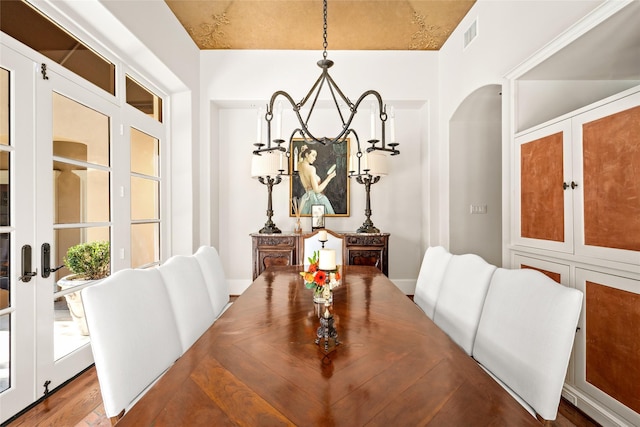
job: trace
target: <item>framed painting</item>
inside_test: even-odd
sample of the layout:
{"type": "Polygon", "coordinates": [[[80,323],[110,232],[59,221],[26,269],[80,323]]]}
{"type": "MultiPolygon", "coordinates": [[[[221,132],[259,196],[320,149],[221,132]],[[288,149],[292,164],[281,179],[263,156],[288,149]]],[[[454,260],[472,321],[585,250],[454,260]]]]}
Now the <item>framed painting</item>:
{"type": "MultiPolygon", "coordinates": [[[[294,172],[290,180],[290,200],[296,199],[301,216],[312,217],[312,205],[324,205],[324,217],[337,216],[350,216],[350,211],[348,167],[349,145],[349,138],[343,142],[329,145],[324,145],[298,139],[293,139],[291,147],[290,167],[294,172]]],[[[296,216],[290,204],[290,216],[296,216]]]]}

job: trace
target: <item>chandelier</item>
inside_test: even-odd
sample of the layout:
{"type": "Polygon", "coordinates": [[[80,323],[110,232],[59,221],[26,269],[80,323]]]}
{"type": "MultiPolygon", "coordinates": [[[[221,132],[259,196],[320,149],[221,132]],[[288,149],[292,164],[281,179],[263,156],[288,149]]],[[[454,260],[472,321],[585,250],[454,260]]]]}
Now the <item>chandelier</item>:
{"type": "MultiPolygon", "coordinates": [[[[345,96],[328,72],[335,62],[327,59],[327,0],[323,0],[323,58],[316,64],[323,70],[311,88],[301,101],[296,103],[292,97],[287,92],[280,90],[274,92],[268,104],[264,117],[267,129],[266,135],[267,139],[266,144],[262,142],[260,129],[262,119],[259,112],[258,137],[253,154],[259,156],[263,153],[272,153],[279,152],[287,157],[287,165],[290,164],[292,140],[297,137],[311,144],[318,143],[324,145],[340,143],[344,142],[348,137],[353,136],[357,144],[357,150],[354,158],[350,161],[348,175],[352,177],[369,175],[370,171],[367,160],[362,150],[358,134],[351,126],[358,109],[366,98],[372,98],[371,109],[371,137],[368,141],[369,145],[365,150],[368,154],[375,151],[388,152],[392,156],[400,154],[397,148],[398,144],[395,139],[395,120],[392,106],[388,115],[380,94],[374,90],[368,90],[361,94],[355,103],[345,96]],[[336,132],[334,136],[318,136],[309,129],[309,121],[312,116],[322,90],[326,85],[341,122],[341,127],[336,132]],[[292,131],[286,149],[281,135],[282,113],[282,98],[288,101],[297,118],[299,126],[292,131]],[[302,113],[303,107],[310,102],[310,107],[304,118],[302,113]],[[341,103],[348,107],[348,114],[344,114],[340,107],[341,103]],[[275,117],[276,135],[272,131],[272,123],[275,117]],[[380,139],[376,139],[376,127],[380,128],[380,139]],[[390,142],[386,137],[388,123],[389,125],[390,142]],[[274,116],[274,106],[276,110],[274,116]]],[[[280,159],[278,170],[279,175],[292,175],[298,173],[294,170],[290,171],[280,159]]]]}

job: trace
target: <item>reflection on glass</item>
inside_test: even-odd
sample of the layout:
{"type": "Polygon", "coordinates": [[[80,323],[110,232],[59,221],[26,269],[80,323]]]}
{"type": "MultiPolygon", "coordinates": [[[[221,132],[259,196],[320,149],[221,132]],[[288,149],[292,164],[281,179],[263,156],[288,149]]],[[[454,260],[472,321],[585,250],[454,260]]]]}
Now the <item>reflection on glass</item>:
{"type": "Polygon", "coordinates": [[[159,223],[144,223],[142,224],[132,224],[131,229],[131,261],[133,269],[159,262],[160,256],[159,223]]]}
{"type": "Polygon", "coordinates": [[[9,158],[10,160],[9,152],[4,151],[0,151],[0,226],[10,226],[10,201],[9,164],[9,158]]]}
{"type": "Polygon", "coordinates": [[[143,86],[128,76],[126,76],[126,102],[130,105],[146,114],[160,122],[162,122],[162,99],[148,90],[143,86]]]}
{"type": "Polygon", "coordinates": [[[109,145],[110,141],[109,124],[109,117],[55,92],[53,98],[53,150],[54,156],[105,166],[109,166],[109,145]]]}
{"type": "Polygon", "coordinates": [[[131,177],[131,218],[134,220],[155,219],[159,219],[159,182],[154,180],[135,177],[131,177]]]}
{"type": "Polygon", "coordinates": [[[0,30],[98,86],[115,96],[115,65],[106,60],[33,8],[26,1],[0,1],[0,17],[10,17],[14,19],[0,19],[0,30]]]}
{"type": "Polygon", "coordinates": [[[9,73],[6,69],[0,68],[0,145],[9,145],[9,73]]]}
{"type": "Polygon", "coordinates": [[[10,282],[10,233],[1,233],[0,236],[0,310],[10,306],[10,293],[11,289],[10,282]]]}
{"type": "Polygon", "coordinates": [[[136,128],[131,128],[131,172],[157,177],[159,176],[159,140],[135,129],[136,128]]]}
{"type": "Polygon", "coordinates": [[[10,371],[10,314],[0,316],[0,393],[9,388],[11,384],[10,371]]]}
{"type": "Polygon", "coordinates": [[[88,169],[62,162],[54,162],[54,180],[55,196],[53,200],[54,204],[54,222],[58,224],[65,224],[91,222],[108,222],[110,218],[109,177],[109,172],[90,168],[88,169]]]}

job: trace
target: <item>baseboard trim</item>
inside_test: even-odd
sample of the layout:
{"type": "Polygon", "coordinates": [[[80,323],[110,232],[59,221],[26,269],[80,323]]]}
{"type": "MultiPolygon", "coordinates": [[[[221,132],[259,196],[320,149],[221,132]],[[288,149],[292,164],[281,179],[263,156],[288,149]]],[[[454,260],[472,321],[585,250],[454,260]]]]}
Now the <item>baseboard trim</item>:
{"type": "Polygon", "coordinates": [[[620,416],[604,406],[583,392],[568,384],[565,384],[562,391],[562,396],[585,414],[604,427],[630,427],[634,425],[620,416]]]}

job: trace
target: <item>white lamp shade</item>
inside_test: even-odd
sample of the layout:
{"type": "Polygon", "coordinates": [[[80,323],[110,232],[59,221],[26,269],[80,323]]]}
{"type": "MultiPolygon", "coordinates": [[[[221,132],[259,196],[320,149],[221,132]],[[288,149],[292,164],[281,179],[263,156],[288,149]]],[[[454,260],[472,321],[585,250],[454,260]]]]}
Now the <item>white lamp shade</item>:
{"type": "Polygon", "coordinates": [[[280,173],[279,170],[284,170],[284,160],[281,151],[273,151],[269,152],[264,152],[259,155],[252,155],[251,172],[251,176],[254,178],[269,176],[274,177],[280,173]]]}
{"type": "Polygon", "coordinates": [[[363,173],[366,169],[370,175],[377,176],[388,175],[388,161],[387,156],[381,153],[369,153],[363,152],[363,156],[361,158],[360,167],[360,171],[358,171],[358,158],[356,154],[351,154],[349,161],[349,172],[363,173]]]}
{"type": "Polygon", "coordinates": [[[388,175],[388,160],[386,155],[379,153],[372,152],[374,153],[366,153],[367,161],[367,165],[369,170],[369,174],[374,176],[381,175],[388,175]]]}

